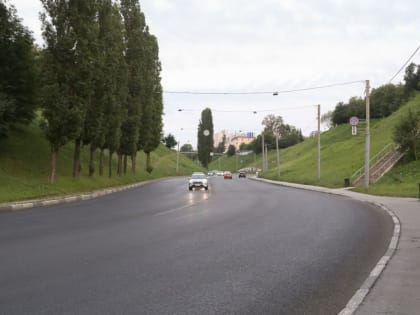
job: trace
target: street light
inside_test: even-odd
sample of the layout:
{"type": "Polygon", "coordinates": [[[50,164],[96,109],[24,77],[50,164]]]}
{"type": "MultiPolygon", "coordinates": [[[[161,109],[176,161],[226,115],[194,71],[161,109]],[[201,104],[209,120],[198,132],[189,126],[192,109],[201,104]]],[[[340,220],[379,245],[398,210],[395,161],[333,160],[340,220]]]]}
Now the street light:
{"type": "Polygon", "coordinates": [[[280,163],[279,148],[278,144],[279,138],[279,127],[276,123],[275,128],[276,144],[276,148],[277,166],[277,177],[280,177],[280,163]]]}
{"type": "MultiPolygon", "coordinates": [[[[176,174],[180,173],[179,172],[179,158],[180,150],[179,143],[180,145],[180,140],[178,140],[177,147],[177,153],[176,168],[176,174]]],[[[183,128],[180,128],[181,131],[183,131],[183,128]]]]}

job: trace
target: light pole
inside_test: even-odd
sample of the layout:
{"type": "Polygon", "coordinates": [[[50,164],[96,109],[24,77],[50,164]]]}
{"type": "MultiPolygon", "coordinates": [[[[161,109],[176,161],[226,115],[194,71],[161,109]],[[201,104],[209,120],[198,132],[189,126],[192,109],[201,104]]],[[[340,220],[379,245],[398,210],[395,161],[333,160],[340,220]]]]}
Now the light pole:
{"type": "Polygon", "coordinates": [[[321,137],[320,132],[321,134],[320,127],[320,121],[321,123],[320,114],[320,106],[318,103],[317,108],[317,179],[320,180],[321,176],[321,137]]]}
{"type": "MultiPolygon", "coordinates": [[[[180,145],[180,140],[176,141],[178,142],[177,145],[177,152],[176,167],[176,174],[180,173],[179,172],[179,158],[180,150],[179,143],[180,145]]],[[[183,131],[183,128],[180,128],[180,131],[183,131]]]]}
{"type": "Polygon", "coordinates": [[[364,184],[367,189],[369,187],[370,177],[369,169],[370,165],[370,93],[370,81],[366,79],[366,92],[365,90],[366,96],[366,120],[365,151],[365,167],[364,184]]]}
{"type": "Polygon", "coordinates": [[[280,177],[280,163],[279,148],[278,144],[279,138],[279,133],[278,126],[276,126],[275,134],[276,136],[276,148],[277,164],[277,177],[280,177]]]}
{"type": "Polygon", "coordinates": [[[177,148],[177,152],[176,167],[176,174],[180,173],[179,172],[179,155],[180,153],[179,142],[178,140],[177,148]]]}

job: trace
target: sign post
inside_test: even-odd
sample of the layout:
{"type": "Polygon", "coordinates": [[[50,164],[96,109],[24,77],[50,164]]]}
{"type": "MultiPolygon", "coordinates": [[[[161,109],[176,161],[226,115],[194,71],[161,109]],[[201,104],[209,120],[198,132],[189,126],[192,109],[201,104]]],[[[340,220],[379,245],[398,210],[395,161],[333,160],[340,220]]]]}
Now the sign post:
{"type": "Polygon", "coordinates": [[[349,120],[350,124],[352,127],[352,135],[357,135],[357,126],[359,122],[359,121],[358,117],[354,116],[352,116],[349,120]]]}

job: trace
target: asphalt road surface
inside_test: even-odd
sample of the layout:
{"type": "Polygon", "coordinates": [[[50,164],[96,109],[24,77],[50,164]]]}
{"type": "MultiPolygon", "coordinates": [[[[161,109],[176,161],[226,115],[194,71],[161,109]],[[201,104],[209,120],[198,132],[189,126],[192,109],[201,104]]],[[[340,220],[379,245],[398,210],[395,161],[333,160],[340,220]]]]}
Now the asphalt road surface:
{"type": "Polygon", "coordinates": [[[392,233],[392,221],[384,212],[372,206],[341,197],[282,187],[238,178],[235,173],[233,180],[225,180],[221,177],[211,177],[209,191],[188,191],[187,178],[175,178],[149,184],[139,188],[91,200],[12,213],[0,213],[0,314],[263,314],[337,314],[345,305],[386,250],[392,233]]]}

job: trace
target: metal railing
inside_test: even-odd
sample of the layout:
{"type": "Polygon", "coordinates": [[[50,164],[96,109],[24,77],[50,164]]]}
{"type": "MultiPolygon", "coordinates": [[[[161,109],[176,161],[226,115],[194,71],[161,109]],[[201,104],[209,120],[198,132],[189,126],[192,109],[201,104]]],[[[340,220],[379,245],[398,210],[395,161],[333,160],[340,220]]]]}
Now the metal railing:
{"type": "MultiPolygon", "coordinates": [[[[399,147],[396,143],[392,142],[392,143],[387,144],[384,148],[370,159],[369,164],[371,168],[374,165],[380,160],[387,154],[391,151],[395,150],[399,147]]],[[[363,176],[364,176],[365,170],[365,166],[363,166],[357,170],[351,175],[350,179],[352,182],[357,180],[363,176]]]]}

